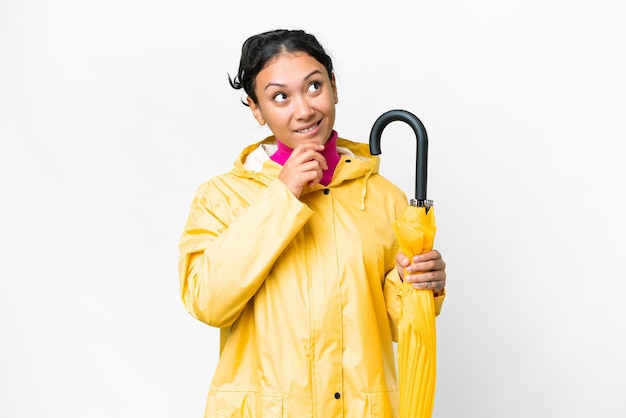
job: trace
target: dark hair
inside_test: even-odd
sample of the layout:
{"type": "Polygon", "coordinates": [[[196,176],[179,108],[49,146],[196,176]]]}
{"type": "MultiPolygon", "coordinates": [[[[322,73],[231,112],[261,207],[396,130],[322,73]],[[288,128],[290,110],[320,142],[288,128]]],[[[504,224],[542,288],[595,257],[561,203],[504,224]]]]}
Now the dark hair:
{"type": "MultiPolygon", "coordinates": [[[[230,85],[235,89],[243,89],[253,102],[257,104],[257,97],[254,90],[256,77],[260,71],[264,69],[268,62],[281,53],[288,52],[305,52],[313,57],[325,67],[330,78],[333,71],[332,60],[318,41],[315,36],[302,30],[293,30],[277,29],[251,36],[243,43],[238,73],[234,78],[228,77],[230,85]]],[[[247,106],[246,101],[242,102],[247,106]]]]}

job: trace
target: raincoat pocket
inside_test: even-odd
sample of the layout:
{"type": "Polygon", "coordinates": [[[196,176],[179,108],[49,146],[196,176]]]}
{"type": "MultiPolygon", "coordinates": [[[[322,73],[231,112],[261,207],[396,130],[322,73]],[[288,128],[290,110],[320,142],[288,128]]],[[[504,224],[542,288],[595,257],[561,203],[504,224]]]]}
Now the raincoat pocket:
{"type": "Polygon", "coordinates": [[[283,418],[283,393],[278,391],[258,390],[251,389],[247,391],[243,390],[235,391],[211,390],[208,397],[205,418],[257,418],[261,417],[274,418],[283,418]]]}
{"type": "Polygon", "coordinates": [[[375,418],[391,418],[399,416],[398,406],[399,404],[399,391],[396,389],[389,389],[385,387],[376,387],[374,388],[370,388],[364,391],[367,396],[367,400],[366,411],[369,411],[370,417],[375,418]]]}

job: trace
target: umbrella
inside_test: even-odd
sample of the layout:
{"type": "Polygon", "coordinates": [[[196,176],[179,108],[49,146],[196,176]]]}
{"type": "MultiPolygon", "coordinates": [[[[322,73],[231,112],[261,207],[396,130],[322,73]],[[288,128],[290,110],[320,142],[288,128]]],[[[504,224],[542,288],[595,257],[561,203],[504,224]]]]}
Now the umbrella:
{"type": "MultiPolygon", "coordinates": [[[[400,288],[401,304],[401,312],[398,327],[398,367],[400,398],[400,418],[431,418],[433,413],[436,377],[436,335],[434,297],[431,289],[414,289],[411,284],[404,282],[400,288]]],[[[426,131],[421,121],[412,113],[404,110],[391,110],[384,113],[375,121],[370,134],[370,154],[375,155],[381,154],[380,141],[383,129],[392,121],[402,121],[410,125],[417,137],[417,148],[415,190],[415,198],[411,199],[404,213],[394,222],[393,227],[402,252],[409,257],[428,251],[432,249],[436,230],[434,215],[433,202],[426,199],[427,159],[428,141],[426,131]]]]}

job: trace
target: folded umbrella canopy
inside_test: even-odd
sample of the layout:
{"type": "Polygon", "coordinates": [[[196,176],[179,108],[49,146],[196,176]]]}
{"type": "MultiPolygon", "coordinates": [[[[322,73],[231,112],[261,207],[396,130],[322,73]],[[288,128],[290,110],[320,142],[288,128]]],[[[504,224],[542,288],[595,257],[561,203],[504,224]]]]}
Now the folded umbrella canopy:
{"type": "MultiPolygon", "coordinates": [[[[404,282],[398,291],[402,301],[400,318],[398,325],[398,366],[400,397],[400,418],[431,418],[433,413],[436,378],[436,334],[434,296],[431,289],[415,289],[411,284],[404,282]]],[[[415,180],[415,198],[411,199],[403,215],[395,221],[393,227],[402,252],[409,258],[432,249],[436,230],[434,215],[433,202],[426,199],[427,161],[428,141],[427,134],[423,124],[414,114],[404,110],[391,110],[384,113],[375,121],[370,134],[370,154],[375,155],[381,154],[380,141],[384,128],[393,121],[402,121],[410,125],[416,135],[417,141],[416,175],[415,180]]]]}

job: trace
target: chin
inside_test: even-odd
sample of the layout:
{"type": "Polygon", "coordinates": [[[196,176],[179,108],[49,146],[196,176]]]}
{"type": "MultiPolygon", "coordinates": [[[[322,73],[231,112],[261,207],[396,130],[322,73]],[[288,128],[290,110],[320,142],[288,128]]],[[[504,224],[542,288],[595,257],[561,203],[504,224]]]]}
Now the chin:
{"type": "Polygon", "coordinates": [[[330,130],[323,135],[321,135],[322,141],[321,143],[324,144],[326,144],[330,138],[332,134],[332,130],[330,130]]]}

